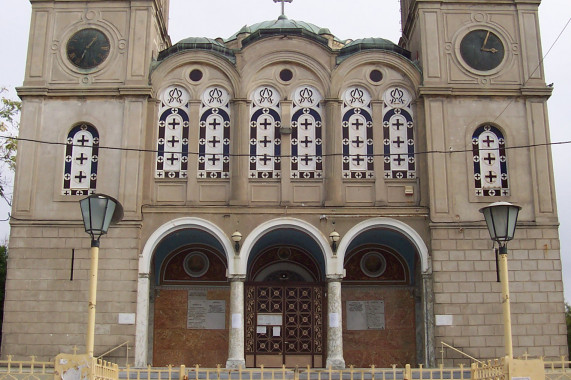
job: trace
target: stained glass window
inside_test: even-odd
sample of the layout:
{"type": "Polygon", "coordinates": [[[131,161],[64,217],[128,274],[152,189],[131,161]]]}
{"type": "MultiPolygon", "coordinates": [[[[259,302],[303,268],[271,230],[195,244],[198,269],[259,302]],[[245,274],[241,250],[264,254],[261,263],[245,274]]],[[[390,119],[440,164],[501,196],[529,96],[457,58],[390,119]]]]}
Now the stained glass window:
{"type": "Polygon", "coordinates": [[[87,195],[92,194],[96,191],[97,175],[99,140],[99,134],[95,127],[89,124],[83,123],[72,128],[67,137],[65,154],[63,187],[62,192],[63,195],[87,195]]]}

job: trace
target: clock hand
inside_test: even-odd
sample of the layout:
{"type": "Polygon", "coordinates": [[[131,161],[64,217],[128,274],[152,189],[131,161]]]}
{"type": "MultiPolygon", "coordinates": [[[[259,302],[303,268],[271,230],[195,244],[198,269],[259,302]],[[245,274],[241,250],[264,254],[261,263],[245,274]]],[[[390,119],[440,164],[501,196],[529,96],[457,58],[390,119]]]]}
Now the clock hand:
{"type": "Polygon", "coordinates": [[[490,31],[487,32],[487,33],[484,41],[481,48],[482,51],[485,51],[485,47],[487,43],[490,33],[490,31]]]}
{"type": "Polygon", "coordinates": [[[97,39],[97,37],[94,37],[88,45],[87,44],[80,58],[80,62],[84,58],[86,54],[89,49],[97,39]]]}
{"type": "Polygon", "coordinates": [[[481,51],[495,53],[499,52],[498,51],[498,50],[494,48],[481,48],[481,51]]]}
{"type": "Polygon", "coordinates": [[[87,45],[86,46],[86,50],[90,48],[97,39],[97,36],[93,38],[91,42],[87,45]]]}

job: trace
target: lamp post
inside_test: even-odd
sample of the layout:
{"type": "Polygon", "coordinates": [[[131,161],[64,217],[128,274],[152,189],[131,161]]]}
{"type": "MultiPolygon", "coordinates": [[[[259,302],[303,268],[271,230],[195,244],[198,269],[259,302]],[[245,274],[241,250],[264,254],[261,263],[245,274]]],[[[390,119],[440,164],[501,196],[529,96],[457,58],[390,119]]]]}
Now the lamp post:
{"type": "Polygon", "coordinates": [[[93,357],[94,345],[96,301],[98,264],[99,240],[102,235],[106,234],[110,224],[118,223],[123,218],[123,209],[120,203],[113,198],[102,194],[93,194],[80,201],[80,206],[82,214],[85,230],[91,237],[91,247],[90,251],[91,261],[89,294],[88,309],[88,322],[86,338],[86,349],[88,357],[93,357]]]}
{"type": "Polygon", "coordinates": [[[504,337],[505,353],[511,360],[513,357],[513,351],[511,327],[511,316],[509,294],[508,267],[507,262],[507,242],[513,239],[517,221],[518,214],[522,207],[506,202],[495,202],[479,210],[483,213],[492,240],[499,244],[499,253],[500,279],[502,286],[502,298],[504,326],[504,337]]]}

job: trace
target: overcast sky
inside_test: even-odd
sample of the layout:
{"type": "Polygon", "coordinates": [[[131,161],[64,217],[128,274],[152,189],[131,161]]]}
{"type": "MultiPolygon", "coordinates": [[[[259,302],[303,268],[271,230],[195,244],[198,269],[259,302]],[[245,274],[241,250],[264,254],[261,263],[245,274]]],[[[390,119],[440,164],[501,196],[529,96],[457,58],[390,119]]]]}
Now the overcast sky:
{"type": "MultiPolygon", "coordinates": [[[[400,36],[400,21],[399,2],[395,0],[294,0],[293,4],[286,4],[286,14],[291,19],[306,21],[328,29],[340,39],[372,37],[382,37],[397,43],[400,36]]],[[[279,5],[270,0],[225,0],[213,1],[171,0],[169,31],[173,43],[187,37],[229,37],[243,26],[277,18],[281,10],[279,5]]],[[[0,86],[9,88],[14,97],[14,88],[22,84],[24,74],[31,7],[27,0],[0,0],[0,28],[2,55],[0,62],[0,86]]],[[[552,143],[571,141],[571,27],[567,27],[544,61],[547,83],[554,83],[553,95],[548,103],[552,143]]],[[[561,255],[563,263],[566,300],[571,301],[571,191],[571,143],[552,146],[560,221],[561,255]]],[[[543,0],[539,9],[543,54],[547,54],[571,17],[571,8],[568,0],[543,0]]],[[[0,222],[0,239],[8,235],[8,222],[0,222]]],[[[6,219],[8,210],[6,206],[0,213],[0,220],[6,219]]]]}

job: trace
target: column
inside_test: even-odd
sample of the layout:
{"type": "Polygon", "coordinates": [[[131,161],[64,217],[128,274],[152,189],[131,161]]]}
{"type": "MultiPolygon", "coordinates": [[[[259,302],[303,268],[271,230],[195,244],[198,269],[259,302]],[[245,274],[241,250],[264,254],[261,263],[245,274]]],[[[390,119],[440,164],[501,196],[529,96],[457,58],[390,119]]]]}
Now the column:
{"type": "Polygon", "coordinates": [[[435,326],[434,315],[434,297],[432,275],[432,271],[428,272],[422,273],[422,284],[423,288],[422,303],[424,309],[422,313],[424,322],[424,363],[426,367],[435,367],[436,363],[434,349],[435,346],[434,341],[434,330],[435,326]]]}
{"type": "Polygon", "coordinates": [[[229,338],[229,345],[228,358],[226,364],[226,368],[245,368],[244,345],[244,283],[245,277],[241,276],[230,277],[231,290],[230,288],[230,315],[229,338]]]}
{"type": "Polygon", "coordinates": [[[325,187],[326,191],[325,198],[325,206],[338,206],[343,204],[342,160],[341,156],[342,152],[342,141],[341,118],[340,112],[342,102],[338,99],[325,99],[325,118],[327,127],[323,132],[325,141],[324,148],[325,162],[324,166],[325,172],[325,187]]]}
{"type": "Polygon", "coordinates": [[[332,277],[328,277],[328,303],[327,346],[328,355],[326,361],[326,367],[336,369],[345,369],[345,362],[343,356],[342,318],[341,284],[341,275],[332,277]]]}
{"type": "Polygon", "coordinates": [[[149,309],[150,277],[150,273],[139,273],[138,283],[137,300],[136,329],[135,352],[135,367],[146,367],[149,362],[148,360],[148,351],[149,347],[148,343],[149,309]]]}
{"type": "Polygon", "coordinates": [[[249,123],[248,104],[246,99],[234,99],[234,103],[231,127],[232,129],[231,136],[232,146],[230,160],[231,170],[231,186],[230,205],[248,205],[248,171],[249,159],[248,155],[249,151],[249,123]]]}

